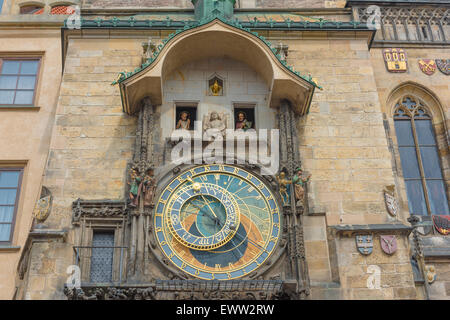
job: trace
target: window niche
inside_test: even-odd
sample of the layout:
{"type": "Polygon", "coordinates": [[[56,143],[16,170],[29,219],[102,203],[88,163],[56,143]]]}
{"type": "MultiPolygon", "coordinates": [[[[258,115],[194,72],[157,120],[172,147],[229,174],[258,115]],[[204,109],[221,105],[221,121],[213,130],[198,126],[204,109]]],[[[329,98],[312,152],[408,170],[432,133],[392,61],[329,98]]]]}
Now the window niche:
{"type": "Polygon", "coordinates": [[[188,104],[177,104],[175,108],[176,110],[175,115],[176,113],[175,120],[175,129],[195,130],[194,129],[194,123],[197,119],[197,107],[196,105],[187,103],[188,104]]]}
{"type": "Polygon", "coordinates": [[[225,87],[224,85],[225,83],[224,79],[217,74],[213,74],[208,80],[207,84],[208,88],[208,95],[211,96],[224,96],[225,94],[225,87]]]}
{"type": "Polygon", "coordinates": [[[125,244],[125,236],[124,232],[127,221],[127,212],[123,202],[88,200],[78,200],[73,203],[73,216],[72,221],[76,231],[74,251],[75,265],[80,267],[82,283],[119,283],[125,280],[126,271],[127,247],[125,244]]]}
{"type": "Polygon", "coordinates": [[[411,214],[418,215],[446,215],[450,214],[448,201],[446,191],[446,182],[444,178],[435,131],[432,120],[432,115],[423,102],[416,98],[411,96],[404,96],[395,105],[394,113],[393,117],[403,177],[405,184],[409,210],[411,214]]]}
{"type": "Polygon", "coordinates": [[[244,131],[250,129],[254,129],[256,128],[255,117],[255,107],[254,105],[250,105],[236,104],[234,107],[234,126],[235,130],[243,129],[244,131]]]}

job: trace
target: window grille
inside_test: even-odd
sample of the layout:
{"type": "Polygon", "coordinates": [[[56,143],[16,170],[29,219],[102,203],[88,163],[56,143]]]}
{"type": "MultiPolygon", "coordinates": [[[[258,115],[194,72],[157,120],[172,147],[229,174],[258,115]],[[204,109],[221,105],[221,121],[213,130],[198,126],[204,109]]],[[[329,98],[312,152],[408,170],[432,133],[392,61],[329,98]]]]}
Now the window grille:
{"type": "Polygon", "coordinates": [[[92,251],[90,271],[90,281],[93,283],[107,283],[112,282],[113,259],[114,251],[114,232],[98,231],[94,231],[93,235],[92,244],[92,251]]]}

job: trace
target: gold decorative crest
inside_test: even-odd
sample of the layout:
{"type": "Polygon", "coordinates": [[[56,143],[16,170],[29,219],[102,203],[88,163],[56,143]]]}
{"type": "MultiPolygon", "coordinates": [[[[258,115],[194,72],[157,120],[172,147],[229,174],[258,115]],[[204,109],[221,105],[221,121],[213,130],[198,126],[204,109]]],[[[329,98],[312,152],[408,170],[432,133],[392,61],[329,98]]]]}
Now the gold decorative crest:
{"type": "Polygon", "coordinates": [[[387,49],[383,50],[383,55],[386,65],[388,71],[391,72],[406,72],[407,70],[407,60],[406,53],[403,49],[397,48],[389,48],[391,49],[387,49]]]}
{"type": "Polygon", "coordinates": [[[49,195],[47,196],[42,198],[38,200],[35,207],[33,211],[34,216],[38,221],[40,223],[44,222],[47,218],[50,212],[51,202],[51,196],[49,195]]]}

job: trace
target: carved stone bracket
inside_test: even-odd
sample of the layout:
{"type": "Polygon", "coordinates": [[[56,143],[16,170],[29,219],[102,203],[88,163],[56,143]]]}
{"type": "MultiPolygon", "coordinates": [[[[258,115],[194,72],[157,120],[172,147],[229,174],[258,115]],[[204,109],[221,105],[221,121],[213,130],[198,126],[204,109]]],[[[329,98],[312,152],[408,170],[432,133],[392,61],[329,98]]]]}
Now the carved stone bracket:
{"type": "Polygon", "coordinates": [[[278,280],[239,280],[223,282],[219,281],[189,280],[155,280],[157,281],[149,285],[129,286],[94,286],[85,286],[78,288],[74,288],[64,287],[64,293],[69,300],[157,300],[161,299],[182,300],[283,300],[300,299],[305,297],[310,293],[305,289],[296,292],[291,283],[278,280]]]}
{"type": "Polygon", "coordinates": [[[352,237],[358,234],[365,234],[369,233],[376,234],[397,234],[407,236],[410,234],[413,229],[414,228],[400,223],[394,224],[379,224],[357,225],[337,225],[329,227],[335,236],[338,235],[343,236],[352,237]]]}
{"type": "Polygon", "coordinates": [[[81,217],[94,218],[122,218],[127,216],[127,210],[125,202],[121,201],[101,200],[85,200],[77,199],[72,205],[73,214],[72,219],[72,223],[76,224],[80,222],[81,217]]]}

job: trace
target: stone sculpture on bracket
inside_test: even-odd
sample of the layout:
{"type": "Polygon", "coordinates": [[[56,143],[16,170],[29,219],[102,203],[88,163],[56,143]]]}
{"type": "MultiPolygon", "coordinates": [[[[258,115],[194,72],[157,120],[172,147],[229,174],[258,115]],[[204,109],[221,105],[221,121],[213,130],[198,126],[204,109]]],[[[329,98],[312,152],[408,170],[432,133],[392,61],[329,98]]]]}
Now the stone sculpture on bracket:
{"type": "Polygon", "coordinates": [[[279,191],[283,204],[283,206],[290,206],[290,197],[291,185],[290,180],[286,178],[286,174],[285,171],[281,171],[277,178],[279,186],[279,191]]]}
{"type": "Polygon", "coordinates": [[[305,178],[303,178],[303,171],[301,167],[297,167],[295,171],[295,173],[292,179],[292,182],[294,186],[295,196],[296,201],[297,201],[296,205],[300,207],[304,207],[305,192],[305,188],[306,184],[310,179],[312,175],[309,175],[305,178]]]}

